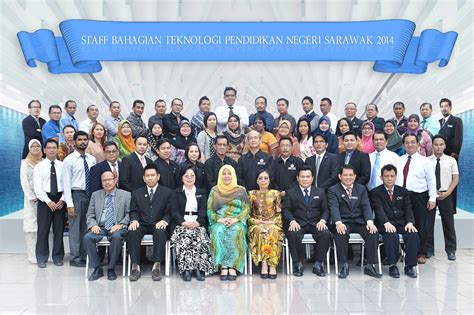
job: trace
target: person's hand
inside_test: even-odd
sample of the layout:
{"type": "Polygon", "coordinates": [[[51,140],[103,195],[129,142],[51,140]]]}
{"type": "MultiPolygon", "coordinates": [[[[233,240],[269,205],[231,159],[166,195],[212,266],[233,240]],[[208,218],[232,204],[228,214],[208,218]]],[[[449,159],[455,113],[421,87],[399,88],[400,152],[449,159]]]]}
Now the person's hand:
{"type": "Polygon", "coordinates": [[[436,199],[440,200],[444,200],[448,195],[446,191],[442,191],[444,192],[438,192],[438,198],[436,199]]]}
{"type": "Polygon", "coordinates": [[[286,191],[281,191],[280,194],[281,197],[285,197],[286,195],[286,191]]]}
{"type": "Polygon", "coordinates": [[[91,233],[92,232],[95,234],[99,234],[101,230],[101,229],[98,225],[94,225],[96,226],[91,227],[90,231],[91,229],[91,233]]]}
{"type": "Polygon", "coordinates": [[[396,231],[396,229],[394,225],[393,225],[389,222],[388,222],[384,224],[385,230],[388,233],[395,233],[396,231]]]}
{"type": "Polygon", "coordinates": [[[67,210],[68,215],[71,216],[75,216],[77,215],[74,207],[68,207],[67,210]]]}
{"type": "Polygon", "coordinates": [[[130,224],[128,229],[132,231],[135,231],[139,226],[139,222],[137,220],[133,220],[130,224]]]}
{"type": "Polygon", "coordinates": [[[289,231],[299,231],[301,228],[299,224],[294,220],[290,222],[289,231]]]}
{"type": "Polygon", "coordinates": [[[454,153],[451,153],[451,157],[455,158],[456,160],[458,158],[458,154],[454,153]]]}
{"type": "Polygon", "coordinates": [[[166,221],[162,220],[156,223],[156,229],[165,229],[167,227],[168,223],[166,221]]]}
{"type": "Polygon", "coordinates": [[[185,221],[181,223],[181,227],[182,226],[187,229],[191,229],[192,227],[192,222],[189,222],[185,221]]]}
{"type": "Polygon", "coordinates": [[[65,203],[63,200],[59,200],[56,204],[56,210],[58,210],[62,209],[65,203]]]}
{"type": "Polygon", "coordinates": [[[436,203],[432,201],[428,201],[427,205],[427,209],[429,210],[433,210],[435,208],[436,204],[436,203]]]}
{"type": "Polygon", "coordinates": [[[52,209],[53,213],[56,209],[56,203],[52,201],[49,201],[51,202],[47,202],[49,203],[47,204],[51,211],[52,209]]]}
{"type": "Polygon", "coordinates": [[[226,225],[227,219],[228,218],[220,218],[222,219],[218,219],[217,222],[222,224],[226,225]]]}
{"type": "Polygon", "coordinates": [[[234,218],[228,218],[227,221],[227,226],[229,227],[233,225],[238,222],[238,220],[234,218]]]}
{"type": "Polygon", "coordinates": [[[342,223],[336,224],[336,230],[339,234],[343,235],[346,234],[347,229],[346,225],[341,222],[342,223]]]}
{"type": "Polygon", "coordinates": [[[316,225],[317,230],[319,231],[326,230],[328,229],[326,223],[324,221],[320,220],[316,225]]]}
{"type": "Polygon", "coordinates": [[[410,232],[418,232],[414,225],[410,222],[405,226],[405,231],[410,232]]]}
{"type": "Polygon", "coordinates": [[[377,229],[375,225],[371,222],[370,221],[367,225],[367,230],[368,230],[370,234],[375,234],[377,231],[377,229]]]}
{"type": "Polygon", "coordinates": [[[122,225],[121,224],[117,224],[115,225],[111,228],[110,233],[113,233],[122,229],[122,225]]]}

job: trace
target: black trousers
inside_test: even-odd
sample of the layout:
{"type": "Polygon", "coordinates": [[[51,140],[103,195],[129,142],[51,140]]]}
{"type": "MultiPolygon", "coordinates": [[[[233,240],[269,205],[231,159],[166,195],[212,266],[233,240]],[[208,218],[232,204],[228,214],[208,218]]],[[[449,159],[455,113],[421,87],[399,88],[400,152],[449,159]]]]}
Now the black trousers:
{"type": "Polygon", "coordinates": [[[89,264],[91,268],[97,268],[101,266],[98,250],[95,244],[102,240],[103,237],[106,236],[110,243],[109,250],[109,254],[108,269],[114,269],[120,256],[121,252],[122,245],[127,233],[127,229],[122,229],[113,233],[109,233],[111,232],[102,227],[100,232],[96,234],[90,231],[84,236],[83,244],[87,254],[89,257],[89,264]]]}
{"type": "Polygon", "coordinates": [[[316,262],[322,262],[325,260],[326,254],[330,245],[331,239],[331,234],[328,230],[324,230],[320,231],[313,225],[309,225],[302,226],[299,231],[292,231],[286,230],[286,236],[288,240],[289,249],[291,254],[292,260],[295,262],[303,262],[305,255],[305,245],[301,243],[305,234],[312,234],[313,239],[316,241],[316,250],[315,257],[316,262]]]}
{"type": "Polygon", "coordinates": [[[396,264],[399,254],[399,234],[401,234],[403,238],[404,242],[405,254],[405,265],[408,267],[417,266],[417,255],[419,250],[420,244],[420,240],[419,236],[417,232],[406,232],[403,227],[396,226],[396,233],[387,233],[383,228],[380,232],[383,239],[385,251],[387,258],[389,264],[392,265],[396,264]]]}
{"type": "MultiPolygon", "coordinates": [[[[442,225],[445,244],[445,249],[446,253],[454,253],[457,248],[457,244],[455,227],[454,220],[455,209],[453,203],[454,199],[452,194],[443,200],[437,200],[437,205],[441,218],[442,225]]],[[[434,248],[434,242],[430,244],[429,243],[429,247],[434,248]]]]}
{"type": "Polygon", "coordinates": [[[435,209],[431,210],[427,210],[427,204],[429,200],[429,196],[427,192],[420,193],[410,192],[409,196],[411,201],[414,213],[415,221],[415,226],[418,231],[420,239],[420,247],[418,255],[425,255],[428,253],[434,253],[434,227],[436,211],[435,209]]]}
{"type": "MultiPolygon", "coordinates": [[[[49,245],[48,240],[51,224],[53,228],[53,241],[52,256],[53,262],[59,262],[63,260],[65,255],[63,239],[64,226],[65,206],[61,209],[53,212],[46,203],[38,200],[37,211],[37,232],[36,253],[37,263],[46,263],[49,256],[49,245]]],[[[62,193],[55,195],[48,194],[48,196],[53,202],[58,202],[62,195],[62,193]]]]}
{"type": "Polygon", "coordinates": [[[127,245],[129,249],[131,261],[132,264],[140,264],[140,244],[142,239],[144,235],[149,234],[153,234],[153,256],[152,260],[155,262],[163,262],[165,257],[165,250],[166,242],[168,238],[168,234],[166,229],[156,229],[155,225],[144,225],[140,224],[138,228],[134,231],[130,230],[128,231],[127,240],[127,245]]]}
{"type": "Polygon", "coordinates": [[[348,245],[349,241],[350,233],[357,233],[361,235],[365,242],[365,255],[368,264],[374,264],[377,262],[376,257],[377,248],[378,244],[378,233],[370,234],[365,225],[357,224],[346,224],[347,229],[345,234],[342,235],[336,232],[335,230],[333,235],[336,246],[337,254],[338,258],[338,262],[343,264],[348,262],[347,261],[348,245]]]}

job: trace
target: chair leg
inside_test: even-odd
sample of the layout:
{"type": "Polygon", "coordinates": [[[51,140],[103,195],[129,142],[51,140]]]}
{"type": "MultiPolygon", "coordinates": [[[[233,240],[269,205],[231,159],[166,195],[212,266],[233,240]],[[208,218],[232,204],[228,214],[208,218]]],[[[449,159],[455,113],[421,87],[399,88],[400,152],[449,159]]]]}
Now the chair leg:
{"type": "Polygon", "coordinates": [[[169,276],[170,272],[169,267],[170,269],[169,263],[170,265],[170,241],[168,240],[165,245],[165,276],[169,276]]]}
{"type": "Polygon", "coordinates": [[[85,278],[88,278],[89,266],[89,257],[90,256],[86,255],[86,259],[85,274],[85,278]]]}
{"type": "Polygon", "coordinates": [[[128,269],[128,276],[130,276],[131,272],[131,259],[130,254],[127,255],[128,269]]]}
{"type": "Polygon", "coordinates": [[[248,249],[248,274],[251,276],[253,272],[252,267],[253,269],[252,262],[252,258],[250,249],[248,249]]]}
{"type": "Polygon", "coordinates": [[[365,245],[363,242],[361,245],[361,271],[365,270],[364,269],[364,259],[365,245]]]}
{"type": "Polygon", "coordinates": [[[245,251],[244,256],[244,275],[247,275],[247,267],[248,269],[247,262],[248,256],[247,251],[245,251]]]}
{"type": "Polygon", "coordinates": [[[122,276],[125,277],[126,277],[126,261],[127,263],[126,256],[126,250],[127,252],[126,242],[124,242],[122,251],[123,249],[122,260],[123,260],[122,265],[122,276]]]}
{"type": "Polygon", "coordinates": [[[339,273],[338,263],[337,250],[335,241],[333,240],[334,259],[335,261],[335,274],[338,275],[339,273]]]}
{"type": "Polygon", "coordinates": [[[379,243],[379,245],[377,249],[378,263],[379,274],[382,274],[382,270],[381,255],[380,251],[381,245],[384,243],[379,243]]]}
{"type": "Polygon", "coordinates": [[[326,256],[327,270],[327,274],[330,275],[330,248],[329,246],[326,256]]]}

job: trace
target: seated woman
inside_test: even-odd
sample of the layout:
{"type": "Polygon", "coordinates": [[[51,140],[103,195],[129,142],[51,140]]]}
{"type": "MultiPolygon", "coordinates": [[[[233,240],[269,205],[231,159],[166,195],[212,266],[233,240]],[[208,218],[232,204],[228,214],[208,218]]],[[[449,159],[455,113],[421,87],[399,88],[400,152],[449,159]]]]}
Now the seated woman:
{"type": "Polygon", "coordinates": [[[375,151],[375,149],[373,141],[373,136],[375,132],[375,126],[372,122],[368,121],[366,121],[361,124],[362,135],[361,143],[362,147],[362,152],[369,154],[375,151]]]}
{"type": "Polygon", "coordinates": [[[431,136],[429,132],[421,128],[420,123],[420,119],[417,114],[413,114],[408,117],[407,129],[406,134],[415,135],[419,138],[419,148],[418,153],[423,156],[427,157],[433,154],[432,141],[431,136]]]}
{"type": "Polygon", "coordinates": [[[291,126],[291,122],[287,120],[281,120],[277,128],[277,132],[275,137],[278,142],[281,138],[286,137],[290,138],[292,142],[293,149],[292,150],[292,155],[296,157],[300,157],[301,153],[300,152],[300,146],[298,140],[291,133],[291,131],[293,127],[291,126]]]}
{"type": "Polygon", "coordinates": [[[192,272],[198,281],[205,281],[205,275],[210,275],[214,273],[214,267],[210,250],[210,239],[206,232],[206,193],[204,189],[196,188],[195,184],[196,174],[193,168],[190,166],[180,173],[183,185],[173,191],[171,207],[171,211],[173,222],[176,226],[170,240],[175,247],[177,258],[178,268],[182,276],[184,281],[191,281],[192,272]]]}
{"type": "Polygon", "coordinates": [[[393,120],[387,120],[384,125],[384,131],[387,135],[387,148],[388,150],[393,152],[400,156],[404,155],[405,151],[402,145],[402,138],[398,131],[396,127],[397,125],[395,121],[393,120]]]}
{"type": "Polygon", "coordinates": [[[209,221],[209,229],[211,240],[211,251],[215,267],[221,269],[220,279],[234,281],[237,277],[236,270],[242,273],[244,269],[245,259],[245,253],[247,249],[246,237],[247,231],[247,221],[249,209],[249,201],[247,193],[244,187],[237,185],[237,177],[235,169],[229,165],[223,165],[219,172],[217,185],[212,188],[208,200],[207,210],[209,221]]]}
{"type": "Polygon", "coordinates": [[[338,140],[335,134],[332,133],[331,128],[331,121],[328,116],[322,116],[319,120],[318,125],[314,132],[312,136],[314,137],[317,134],[323,135],[327,140],[328,145],[327,148],[327,152],[335,154],[339,153],[338,152],[338,140]]]}
{"type": "Polygon", "coordinates": [[[118,161],[122,161],[123,158],[131,154],[135,149],[135,145],[134,140],[132,135],[132,131],[130,123],[126,120],[122,120],[118,125],[118,131],[117,135],[112,139],[117,145],[119,153],[118,161]]]}
{"type": "Polygon", "coordinates": [[[150,159],[150,160],[155,161],[158,157],[158,155],[157,150],[158,152],[157,144],[159,140],[163,138],[163,127],[162,122],[163,121],[159,120],[152,123],[151,128],[147,133],[148,147],[147,151],[144,155],[150,159]]]}
{"type": "Polygon", "coordinates": [[[85,152],[90,154],[96,158],[96,163],[99,163],[105,160],[104,147],[103,147],[106,140],[107,139],[105,126],[99,122],[95,122],[91,128],[90,133],[90,140],[87,147],[85,152]]]}
{"type": "Polygon", "coordinates": [[[64,126],[63,131],[65,141],[60,143],[58,149],[58,160],[62,161],[70,154],[75,150],[75,142],[73,138],[76,131],[76,129],[71,125],[68,125],[64,126]]]}
{"type": "Polygon", "coordinates": [[[198,188],[206,189],[206,191],[209,187],[206,175],[204,169],[204,164],[200,162],[201,156],[201,152],[199,147],[196,143],[192,143],[187,146],[185,152],[185,156],[186,160],[178,165],[177,172],[178,177],[176,178],[176,182],[180,184],[182,183],[182,178],[181,180],[180,174],[182,174],[182,171],[190,167],[192,167],[196,174],[196,177],[194,185],[198,188]]]}
{"type": "Polygon", "coordinates": [[[179,130],[177,134],[170,139],[172,145],[171,156],[172,160],[179,164],[186,160],[185,153],[186,149],[190,143],[196,143],[195,137],[192,133],[190,122],[187,120],[182,120],[179,124],[179,130]]]}
{"type": "Polygon", "coordinates": [[[227,138],[228,142],[228,147],[227,156],[231,158],[236,162],[237,162],[244,152],[245,142],[246,137],[240,125],[240,119],[237,115],[233,114],[229,116],[227,125],[227,129],[222,134],[227,138]]]}
{"type": "Polygon", "coordinates": [[[282,241],[284,237],[282,225],[281,199],[279,191],[269,189],[270,181],[269,171],[263,169],[257,173],[257,183],[260,190],[253,190],[249,192],[250,208],[250,216],[248,222],[249,227],[248,232],[249,246],[254,264],[257,265],[261,262],[261,279],[269,278],[274,280],[277,276],[276,269],[280,261],[282,250],[282,241]]]}
{"type": "MultiPolygon", "coordinates": [[[[335,134],[338,138],[338,152],[340,153],[345,151],[345,148],[343,140],[343,136],[346,132],[351,131],[353,131],[353,126],[351,120],[348,118],[344,117],[340,119],[339,120],[336,127],[336,132],[335,134]]],[[[361,151],[361,145],[359,136],[357,136],[357,144],[358,142],[357,149],[361,151]]]]}

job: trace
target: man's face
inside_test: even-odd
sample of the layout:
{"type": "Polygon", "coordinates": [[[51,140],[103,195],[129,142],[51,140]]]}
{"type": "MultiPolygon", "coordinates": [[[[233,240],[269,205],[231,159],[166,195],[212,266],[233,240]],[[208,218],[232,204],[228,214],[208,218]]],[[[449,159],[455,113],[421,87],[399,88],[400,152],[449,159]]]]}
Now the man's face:
{"type": "Polygon", "coordinates": [[[164,116],[166,112],[166,103],[160,101],[155,104],[155,111],[158,116],[164,116]]]}
{"type": "Polygon", "coordinates": [[[147,139],[143,137],[138,137],[140,138],[137,138],[135,146],[136,152],[141,155],[145,154],[147,150],[148,146],[148,144],[147,139]]]}
{"type": "Polygon", "coordinates": [[[81,135],[76,138],[75,143],[76,148],[80,149],[81,150],[85,150],[87,148],[88,142],[89,140],[87,136],[81,135]]]}
{"type": "Polygon", "coordinates": [[[216,143],[215,145],[216,147],[216,151],[219,155],[224,156],[227,152],[228,144],[226,139],[218,138],[216,143]]]}
{"type": "Polygon", "coordinates": [[[343,169],[342,174],[339,174],[339,178],[344,185],[346,186],[350,186],[354,183],[356,176],[353,169],[343,169]]]}
{"type": "Polygon", "coordinates": [[[113,102],[109,109],[111,113],[111,116],[116,117],[118,117],[120,115],[121,107],[119,103],[115,102],[113,102]]]}
{"type": "Polygon", "coordinates": [[[396,105],[393,107],[393,111],[395,115],[395,117],[399,118],[403,117],[405,110],[405,108],[401,105],[396,105]]]}
{"type": "Polygon", "coordinates": [[[36,117],[36,118],[40,116],[41,111],[41,107],[40,103],[36,102],[32,102],[30,105],[29,112],[31,116],[36,117]]]}
{"type": "Polygon", "coordinates": [[[49,114],[50,119],[54,121],[59,121],[61,117],[62,112],[61,109],[57,108],[52,108],[49,114]]]}
{"type": "Polygon", "coordinates": [[[158,175],[155,169],[148,169],[144,171],[143,179],[144,181],[148,187],[152,187],[156,186],[159,180],[160,176],[161,175],[158,175]]]}
{"type": "Polygon", "coordinates": [[[311,112],[312,111],[314,106],[310,101],[305,99],[305,100],[302,101],[302,107],[304,112],[307,113],[311,112]]]}
{"type": "Polygon", "coordinates": [[[300,186],[304,188],[306,188],[310,187],[313,181],[313,177],[311,171],[309,170],[303,170],[305,171],[300,171],[297,177],[297,180],[300,186]]]}
{"type": "Polygon", "coordinates": [[[266,106],[267,106],[264,99],[262,98],[257,98],[255,101],[255,107],[257,111],[258,112],[262,112],[266,110],[266,106]]]}
{"type": "Polygon", "coordinates": [[[281,156],[284,158],[288,158],[292,153],[293,146],[290,140],[282,140],[280,143],[279,147],[281,156]]]}
{"type": "Polygon", "coordinates": [[[107,172],[102,173],[101,178],[102,187],[103,187],[105,191],[110,192],[114,190],[116,186],[116,182],[115,177],[113,173],[109,171],[105,171],[107,172]]]}
{"type": "Polygon", "coordinates": [[[439,138],[436,138],[433,142],[433,148],[434,154],[438,155],[442,155],[443,154],[445,149],[446,149],[446,145],[444,140],[439,138]]]}
{"type": "Polygon", "coordinates": [[[171,105],[171,111],[175,114],[180,114],[183,108],[183,104],[182,101],[178,100],[174,100],[171,105]]]}
{"type": "Polygon", "coordinates": [[[280,115],[284,115],[288,113],[288,106],[287,106],[285,101],[281,100],[277,102],[277,109],[280,114],[280,115]]]}
{"type": "Polygon", "coordinates": [[[374,105],[367,105],[366,112],[366,117],[369,119],[371,119],[377,116],[377,111],[374,105]]]}
{"type": "Polygon", "coordinates": [[[88,114],[88,118],[94,121],[98,118],[99,114],[99,110],[97,106],[93,105],[91,105],[90,107],[89,105],[89,110],[87,114],[88,114]]]}
{"type": "Polygon", "coordinates": [[[170,143],[166,142],[167,143],[163,143],[158,149],[158,154],[161,159],[166,161],[170,159],[171,149],[170,143]]]}
{"type": "Polygon", "coordinates": [[[66,110],[69,115],[73,116],[75,114],[77,107],[76,103],[74,102],[68,102],[67,107],[66,105],[66,110]]]}
{"type": "Polygon", "coordinates": [[[411,136],[407,136],[404,141],[404,147],[406,152],[410,155],[414,154],[418,151],[419,145],[415,135],[411,136]]]}
{"type": "Polygon", "coordinates": [[[321,154],[326,151],[328,145],[321,136],[316,136],[313,142],[313,145],[317,153],[317,154],[321,154]]]}
{"type": "Polygon", "coordinates": [[[355,105],[351,103],[347,103],[345,107],[345,113],[346,117],[351,119],[356,116],[357,110],[357,109],[355,105]]]}
{"type": "Polygon", "coordinates": [[[258,132],[256,131],[252,131],[248,133],[247,138],[248,136],[249,147],[254,149],[260,147],[260,136],[258,132]]]}
{"type": "Polygon", "coordinates": [[[386,148],[387,142],[384,135],[382,134],[374,134],[374,138],[373,140],[375,149],[379,152],[383,151],[386,148]]]}
{"type": "Polygon", "coordinates": [[[325,100],[320,102],[320,109],[323,114],[323,115],[327,115],[330,111],[332,106],[331,105],[328,101],[325,100]]]}
{"type": "Polygon", "coordinates": [[[351,151],[355,150],[357,143],[357,141],[354,135],[349,135],[343,138],[345,139],[343,140],[345,149],[347,151],[351,151]]]}
{"type": "Polygon", "coordinates": [[[382,178],[383,184],[389,188],[392,188],[395,184],[397,176],[394,170],[389,170],[391,171],[384,171],[383,174],[382,178]]]}
{"type": "Polygon", "coordinates": [[[143,114],[145,105],[142,103],[137,103],[136,102],[135,107],[132,108],[132,109],[135,115],[137,115],[139,118],[143,114]]]}
{"type": "Polygon", "coordinates": [[[117,161],[119,152],[115,146],[111,145],[110,145],[106,147],[104,151],[105,159],[110,163],[114,163],[117,161]]]}
{"type": "Polygon", "coordinates": [[[48,159],[51,160],[52,160],[56,159],[58,151],[58,146],[54,143],[47,143],[44,149],[45,154],[48,159]]]}
{"type": "Polygon", "coordinates": [[[420,115],[425,119],[429,118],[432,114],[432,110],[429,105],[425,105],[420,108],[420,115]]]}
{"type": "Polygon", "coordinates": [[[450,107],[448,102],[442,102],[440,105],[441,112],[444,117],[446,117],[450,115],[451,115],[451,107],[450,107]]]}
{"type": "Polygon", "coordinates": [[[235,103],[236,99],[236,95],[234,91],[230,90],[227,90],[224,95],[224,99],[228,107],[229,106],[233,106],[235,103]]]}
{"type": "Polygon", "coordinates": [[[210,101],[206,100],[205,100],[201,101],[201,102],[199,106],[200,111],[204,113],[206,113],[210,111],[210,101]]]}

